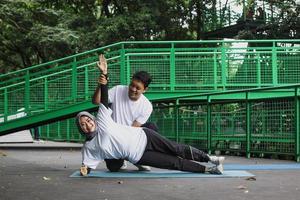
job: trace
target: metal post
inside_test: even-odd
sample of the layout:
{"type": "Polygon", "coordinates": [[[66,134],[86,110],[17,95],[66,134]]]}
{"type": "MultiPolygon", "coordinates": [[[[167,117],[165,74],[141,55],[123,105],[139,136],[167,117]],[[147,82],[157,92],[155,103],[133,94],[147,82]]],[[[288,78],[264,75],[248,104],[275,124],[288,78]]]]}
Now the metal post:
{"type": "Polygon", "coordinates": [[[261,57],[260,59],[260,54],[258,54],[257,59],[257,82],[259,89],[261,86],[261,65],[260,61],[261,57]]]}
{"type": "Polygon", "coordinates": [[[67,136],[67,141],[70,141],[70,119],[68,119],[66,120],[67,124],[66,130],[67,136]]]}
{"type": "Polygon", "coordinates": [[[250,158],[250,154],[251,136],[250,134],[251,130],[251,118],[250,109],[249,94],[250,93],[246,92],[246,157],[249,158],[250,158]]]}
{"type": "Polygon", "coordinates": [[[214,89],[217,90],[217,50],[214,50],[213,61],[214,61],[213,70],[213,79],[214,89]]]}
{"type": "Polygon", "coordinates": [[[207,149],[209,154],[211,154],[211,103],[210,105],[211,100],[210,96],[207,96],[207,149]]]}
{"type": "Polygon", "coordinates": [[[223,90],[226,90],[226,82],[227,70],[226,57],[226,53],[224,45],[224,43],[222,43],[221,52],[221,56],[222,54],[221,58],[222,62],[221,60],[222,74],[221,74],[222,76],[222,82],[223,90]]]}
{"type": "Polygon", "coordinates": [[[88,100],[89,98],[89,79],[88,70],[88,66],[85,66],[85,78],[84,87],[85,93],[84,91],[85,96],[85,100],[88,100]]]}
{"type": "Polygon", "coordinates": [[[300,110],[299,112],[300,106],[300,101],[298,95],[298,89],[296,86],[295,91],[295,118],[294,116],[295,122],[295,133],[296,135],[295,140],[296,145],[295,146],[295,160],[298,162],[300,162],[300,110]]]}
{"type": "Polygon", "coordinates": [[[48,82],[47,78],[48,77],[44,78],[44,110],[47,111],[48,109],[49,100],[48,91],[48,82]]]}
{"type": "Polygon", "coordinates": [[[55,139],[61,139],[62,138],[61,135],[61,121],[58,121],[57,124],[57,138],[55,139]]]}
{"type": "Polygon", "coordinates": [[[127,83],[130,83],[131,79],[130,73],[131,75],[130,62],[130,57],[128,56],[125,57],[126,61],[126,67],[127,79],[127,83]]]}
{"type": "Polygon", "coordinates": [[[8,99],[7,88],[5,88],[4,91],[4,122],[8,121],[7,120],[8,114],[8,99]]]}
{"type": "Polygon", "coordinates": [[[76,57],[73,58],[72,67],[72,101],[76,102],[77,94],[77,64],[76,57]]]}
{"type": "Polygon", "coordinates": [[[50,125],[48,123],[46,126],[46,131],[47,139],[51,138],[50,137],[50,125]]]}
{"type": "Polygon", "coordinates": [[[176,77],[175,70],[175,52],[174,43],[171,43],[170,56],[170,87],[171,91],[174,91],[175,90],[175,86],[176,80],[175,82],[176,77]]]}
{"type": "Polygon", "coordinates": [[[277,43],[273,42],[272,51],[272,82],[273,86],[276,86],[278,83],[277,65],[277,59],[276,44],[277,43]]]}
{"type": "Polygon", "coordinates": [[[120,56],[120,81],[121,85],[125,85],[129,84],[125,81],[127,80],[126,76],[129,76],[131,75],[129,74],[126,75],[125,62],[125,51],[124,44],[121,45],[120,56]]]}
{"type": "Polygon", "coordinates": [[[29,70],[26,71],[25,80],[25,113],[28,115],[30,115],[30,79],[29,70]]]}
{"type": "Polygon", "coordinates": [[[176,131],[175,129],[176,135],[176,142],[179,142],[179,99],[176,99],[175,108],[175,117],[176,131]]]}

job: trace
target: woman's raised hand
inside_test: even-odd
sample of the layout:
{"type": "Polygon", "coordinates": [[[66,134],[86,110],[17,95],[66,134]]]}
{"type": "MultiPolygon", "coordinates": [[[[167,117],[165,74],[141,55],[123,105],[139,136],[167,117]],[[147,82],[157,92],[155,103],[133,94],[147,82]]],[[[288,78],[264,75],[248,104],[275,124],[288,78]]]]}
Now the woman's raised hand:
{"type": "Polygon", "coordinates": [[[107,62],[105,56],[102,54],[100,54],[99,57],[99,62],[98,60],[97,65],[99,69],[102,73],[103,74],[105,74],[106,76],[107,72],[107,62]]]}

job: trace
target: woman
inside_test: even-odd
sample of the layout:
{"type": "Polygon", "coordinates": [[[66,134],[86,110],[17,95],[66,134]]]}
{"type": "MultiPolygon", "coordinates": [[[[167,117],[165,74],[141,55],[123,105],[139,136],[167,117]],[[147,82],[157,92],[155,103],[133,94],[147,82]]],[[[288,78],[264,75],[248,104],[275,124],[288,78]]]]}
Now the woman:
{"type": "Polygon", "coordinates": [[[108,97],[107,76],[102,74],[99,81],[101,92],[101,101],[96,118],[87,112],[81,112],[77,115],[76,120],[77,125],[81,134],[85,136],[86,140],[82,149],[82,160],[81,175],[87,175],[91,169],[95,169],[100,162],[105,160],[109,170],[113,172],[118,171],[121,167],[125,159],[134,164],[151,166],[160,168],[185,171],[203,173],[222,174],[224,157],[209,156],[202,151],[190,146],[171,141],[163,137],[153,130],[146,128],[126,126],[115,123],[111,116],[112,112],[108,105],[108,97]],[[208,167],[198,162],[209,162],[213,164],[213,167],[208,167]]]}

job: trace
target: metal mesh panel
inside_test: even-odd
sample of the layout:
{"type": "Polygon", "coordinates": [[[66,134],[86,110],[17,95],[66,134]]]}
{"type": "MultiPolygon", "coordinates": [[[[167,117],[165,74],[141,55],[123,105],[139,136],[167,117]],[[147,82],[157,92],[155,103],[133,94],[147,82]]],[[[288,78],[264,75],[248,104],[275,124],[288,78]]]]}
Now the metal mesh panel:
{"type": "Polygon", "coordinates": [[[273,100],[271,101],[265,101],[259,102],[252,104],[251,119],[251,151],[264,152],[292,153],[294,152],[295,137],[294,106],[294,100],[273,100]]]}
{"type": "Polygon", "coordinates": [[[60,121],[46,125],[40,127],[40,138],[44,139],[48,139],[64,141],[73,141],[82,142],[84,139],[79,132],[76,125],[75,124],[75,118],[72,118],[68,119],[60,121]]]}
{"type": "Polygon", "coordinates": [[[211,53],[202,55],[197,55],[195,51],[193,55],[190,51],[190,54],[183,55],[185,54],[176,55],[175,62],[175,68],[176,86],[176,90],[187,90],[196,89],[198,90],[205,89],[205,90],[213,88],[216,81],[214,75],[214,59],[211,53]]]}
{"type": "Polygon", "coordinates": [[[69,141],[83,141],[84,138],[81,135],[78,130],[76,125],[75,124],[75,118],[70,118],[72,119],[69,119],[57,122],[59,126],[60,136],[63,139],[69,141]]]}
{"type": "Polygon", "coordinates": [[[48,78],[48,95],[49,109],[55,109],[63,106],[67,104],[71,101],[72,97],[72,90],[73,86],[72,85],[72,81],[71,70],[66,72],[55,75],[48,78]]]}
{"type": "Polygon", "coordinates": [[[82,101],[88,98],[89,98],[89,96],[86,90],[86,86],[88,78],[86,75],[87,71],[87,67],[79,67],[81,68],[77,68],[77,96],[76,100],[78,101],[82,101]]]}
{"type": "Polygon", "coordinates": [[[150,73],[153,79],[150,89],[153,90],[169,90],[170,86],[170,56],[167,54],[161,54],[163,55],[157,54],[150,54],[146,56],[144,55],[135,55],[129,56],[128,55],[127,60],[128,58],[126,67],[129,69],[130,78],[135,72],[140,71],[146,71],[150,73]]]}
{"type": "Polygon", "coordinates": [[[264,84],[269,84],[269,85],[273,83],[272,72],[272,55],[267,53],[263,53],[265,54],[260,54],[260,58],[261,72],[261,83],[264,84]]]}
{"type": "Polygon", "coordinates": [[[252,87],[257,84],[257,71],[258,73],[257,66],[257,62],[259,62],[255,56],[254,54],[246,55],[248,54],[244,55],[233,53],[231,53],[228,59],[228,68],[227,72],[228,82],[230,84],[244,85],[241,88],[252,87]]]}
{"type": "Polygon", "coordinates": [[[207,149],[207,109],[205,104],[205,106],[201,105],[186,105],[184,106],[180,106],[179,109],[179,117],[178,124],[179,132],[179,141],[183,143],[189,144],[193,146],[199,147],[201,149],[207,149]]]}
{"type": "Polygon", "coordinates": [[[288,52],[279,52],[277,56],[277,61],[278,77],[278,81],[280,84],[297,83],[299,82],[300,78],[300,72],[299,68],[300,64],[300,53],[299,51],[297,52],[290,53],[288,52]]]}
{"type": "Polygon", "coordinates": [[[75,63],[77,67],[78,68],[82,66],[91,65],[89,64],[94,63],[98,61],[98,55],[96,52],[90,55],[86,55],[77,57],[76,60],[77,62],[75,63]]]}
{"type": "Polygon", "coordinates": [[[44,79],[40,79],[36,80],[30,81],[30,110],[31,110],[35,113],[44,111],[45,101],[45,93],[44,88],[45,90],[45,84],[44,79]]]}
{"type": "Polygon", "coordinates": [[[69,121],[67,125],[70,127],[68,129],[69,133],[69,139],[72,141],[83,141],[84,139],[79,132],[77,126],[75,124],[75,118],[72,118],[67,120],[69,121]]]}
{"type": "MultiPolygon", "coordinates": [[[[121,84],[121,61],[119,56],[112,57],[108,60],[109,76],[109,85],[110,87],[121,84]]],[[[124,75],[127,76],[127,74],[124,75]]]]}
{"type": "Polygon", "coordinates": [[[152,114],[150,118],[150,121],[154,123],[158,126],[160,134],[170,139],[175,140],[177,139],[176,130],[175,106],[171,104],[168,105],[167,103],[165,104],[158,104],[154,105],[154,109],[152,114]]]}
{"type": "Polygon", "coordinates": [[[41,133],[41,138],[44,138],[45,135],[45,138],[52,140],[60,140],[60,135],[59,137],[60,133],[58,127],[58,123],[52,123],[41,127],[41,131],[40,135],[41,133]]]}
{"type": "Polygon", "coordinates": [[[246,131],[246,120],[245,103],[227,103],[225,104],[218,104],[212,105],[211,122],[211,136],[212,144],[211,142],[212,149],[224,150],[233,151],[245,151],[246,131]]]}
{"type": "Polygon", "coordinates": [[[7,96],[9,104],[8,109],[8,120],[18,118],[17,115],[17,113],[22,112],[25,110],[25,104],[24,106],[25,98],[25,92],[24,85],[16,85],[18,86],[11,87],[7,89],[7,96]]]}
{"type": "Polygon", "coordinates": [[[70,134],[69,130],[70,126],[69,124],[69,120],[65,120],[57,122],[58,123],[59,131],[60,132],[59,136],[61,139],[65,139],[70,140],[70,135],[68,134],[70,134]]]}

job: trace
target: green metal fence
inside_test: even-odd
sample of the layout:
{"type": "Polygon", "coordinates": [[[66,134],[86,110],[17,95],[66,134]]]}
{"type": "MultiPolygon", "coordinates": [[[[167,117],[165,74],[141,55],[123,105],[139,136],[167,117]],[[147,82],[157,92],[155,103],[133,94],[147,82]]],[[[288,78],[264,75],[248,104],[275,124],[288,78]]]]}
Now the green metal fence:
{"type": "Polygon", "coordinates": [[[153,92],[164,95],[176,92],[202,92],[282,85],[286,84],[297,83],[300,78],[300,71],[298,67],[300,63],[300,40],[272,40],[248,41],[199,41],[123,42],[57,60],[6,74],[0,75],[0,120],[5,121],[18,113],[24,113],[29,116],[41,112],[58,109],[67,105],[89,99],[94,89],[97,72],[95,65],[99,53],[104,53],[108,58],[110,73],[111,86],[118,84],[128,84],[132,74],[139,70],[147,70],[152,74],[154,79],[149,92],[153,92]]]}
{"type": "Polygon", "coordinates": [[[259,98],[256,92],[269,92],[265,89],[253,90],[247,90],[239,92],[220,93],[212,95],[201,95],[205,98],[194,99],[189,101],[180,99],[175,103],[168,104],[164,103],[157,104],[152,115],[151,120],[157,123],[162,134],[171,139],[197,146],[210,152],[217,150],[227,152],[235,152],[244,153],[248,158],[253,154],[278,154],[282,155],[286,154],[291,155],[299,162],[300,156],[299,152],[300,138],[299,126],[300,122],[299,113],[299,86],[279,87],[271,91],[275,93],[281,93],[284,89],[291,88],[290,92],[295,94],[289,97],[269,97],[259,98]]]}

